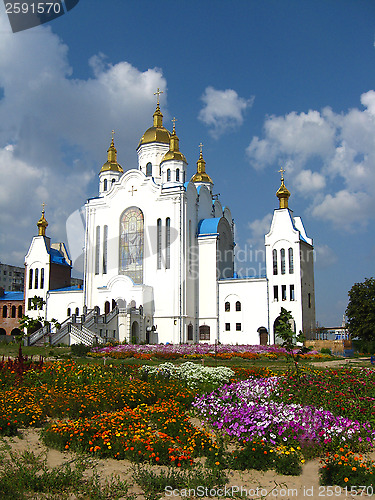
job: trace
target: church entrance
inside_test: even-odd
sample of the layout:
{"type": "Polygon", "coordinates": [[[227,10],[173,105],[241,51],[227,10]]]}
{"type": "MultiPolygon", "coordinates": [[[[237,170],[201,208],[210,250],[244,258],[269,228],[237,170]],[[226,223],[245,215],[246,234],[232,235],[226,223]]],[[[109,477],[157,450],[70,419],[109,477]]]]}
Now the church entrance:
{"type": "Polygon", "coordinates": [[[140,339],[139,338],[139,325],[138,321],[134,321],[132,324],[131,331],[131,343],[134,344],[138,344],[140,339]]]}
{"type": "Polygon", "coordinates": [[[268,332],[266,328],[265,327],[261,327],[256,331],[258,331],[260,339],[260,345],[267,345],[268,343],[268,332]]]}

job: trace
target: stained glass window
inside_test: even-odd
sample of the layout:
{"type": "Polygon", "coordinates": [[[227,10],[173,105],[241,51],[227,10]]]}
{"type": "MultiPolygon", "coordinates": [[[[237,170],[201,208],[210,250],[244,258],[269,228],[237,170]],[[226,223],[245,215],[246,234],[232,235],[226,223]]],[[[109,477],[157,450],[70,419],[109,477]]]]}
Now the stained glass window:
{"type": "Polygon", "coordinates": [[[119,272],[126,275],[132,279],[134,283],[139,284],[143,283],[143,263],[144,241],[144,220],[142,211],[136,207],[130,207],[122,213],[120,220],[120,253],[119,272]]]}

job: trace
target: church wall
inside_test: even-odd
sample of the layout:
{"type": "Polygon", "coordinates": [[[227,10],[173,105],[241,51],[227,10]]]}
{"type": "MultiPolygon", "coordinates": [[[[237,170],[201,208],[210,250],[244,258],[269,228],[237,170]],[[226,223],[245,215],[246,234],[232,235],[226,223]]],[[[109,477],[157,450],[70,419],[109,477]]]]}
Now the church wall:
{"type": "Polygon", "coordinates": [[[51,290],[68,287],[70,286],[71,270],[70,266],[51,263],[50,266],[49,289],[51,290]]]}
{"type": "Polygon", "coordinates": [[[25,314],[31,317],[35,318],[40,315],[44,316],[45,306],[44,306],[43,311],[37,311],[29,308],[29,300],[35,296],[40,297],[45,301],[49,286],[50,268],[50,257],[47,249],[50,245],[50,239],[42,236],[38,236],[33,238],[31,245],[25,259],[25,314]],[[40,288],[41,282],[41,269],[44,269],[44,284],[43,288],[40,288]],[[38,288],[35,287],[35,270],[38,269],[38,288]],[[30,273],[31,269],[33,273],[32,284],[30,289],[30,273]]]}
{"type": "Polygon", "coordinates": [[[219,339],[221,343],[228,344],[247,344],[256,345],[260,343],[258,329],[263,326],[269,331],[268,319],[267,296],[267,281],[264,277],[263,279],[231,279],[219,281],[219,339]],[[229,307],[226,307],[226,303],[229,303],[229,307]]]}
{"type": "Polygon", "coordinates": [[[217,286],[217,264],[216,260],[217,254],[217,235],[198,237],[199,257],[199,326],[206,325],[210,326],[210,342],[214,342],[217,337],[217,328],[218,324],[217,317],[218,291],[217,286]]]}
{"type": "Polygon", "coordinates": [[[83,299],[84,297],[83,290],[75,290],[71,291],[52,291],[48,293],[47,300],[47,318],[49,321],[53,318],[56,319],[61,323],[66,320],[68,316],[67,311],[69,307],[71,311],[71,314],[75,314],[76,308],[80,309],[79,310],[79,315],[83,314],[83,305],[84,307],[83,299]]]}
{"type": "Polygon", "coordinates": [[[315,300],[314,277],[314,256],[312,247],[304,242],[301,242],[301,290],[302,312],[303,321],[302,330],[307,339],[314,339],[316,326],[315,317],[315,300]]]}
{"type": "Polygon", "coordinates": [[[269,291],[270,325],[271,337],[274,341],[274,323],[280,313],[282,307],[291,312],[295,323],[295,329],[296,333],[303,329],[302,300],[301,277],[302,270],[301,266],[300,249],[301,244],[299,231],[294,228],[291,213],[288,209],[275,210],[270,232],[266,237],[266,262],[267,276],[269,280],[269,291]],[[289,273],[289,262],[288,249],[293,248],[293,273],[289,273]],[[281,273],[281,259],[280,250],[285,248],[285,274],[281,273]],[[276,250],[277,256],[277,274],[273,275],[273,250],[276,250]],[[277,287],[278,298],[275,297],[274,287],[277,287]],[[294,299],[290,287],[294,286],[294,299]]]}

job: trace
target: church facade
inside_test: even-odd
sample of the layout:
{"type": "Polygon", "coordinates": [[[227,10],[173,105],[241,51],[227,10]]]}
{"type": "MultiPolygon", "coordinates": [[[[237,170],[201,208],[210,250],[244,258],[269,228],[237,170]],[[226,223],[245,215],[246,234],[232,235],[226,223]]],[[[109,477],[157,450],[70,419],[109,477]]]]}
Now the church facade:
{"type": "Polygon", "coordinates": [[[231,211],[213,193],[213,181],[206,171],[206,165],[201,148],[195,175],[187,180],[187,158],[181,153],[174,123],[172,133],[165,128],[158,100],[152,126],[143,135],[137,148],[138,167],[124,172],[118,161],[113,138],[109,148],[107,161],[99,171],[99,195],[88,200],[85,206],[84,277],[82,288],[70,286],[71,261],[64,243],[52,244],[46,234],[47,222],[43,214],[38,224],[39,235],[34,237],[26,257],[25,294],[26,313],[32,316],[41,313],[48,320],[57,319],[63,326],[49,338],[70,344],[94,335],[98,339],[114,338],[122,342],[170,343],[207,342],[254,344],[275,342],[274,327],[282,306],[293,313],[295,331],[303,331],[307,337],[311,337],[315,324],[314,278],[311,240],[307,235],[300,218],[295,218],[288,206],[289,192],[282,181],[278,192],[279,208],[275,210],[269,233],[265,236],[266,254],[266,276],[242,278],[236,275],[234,267],[235,258],[234,227],[231,211]],[[35,311],[29,306],[34,296],[43,298],[43,311],[35,311]]]}

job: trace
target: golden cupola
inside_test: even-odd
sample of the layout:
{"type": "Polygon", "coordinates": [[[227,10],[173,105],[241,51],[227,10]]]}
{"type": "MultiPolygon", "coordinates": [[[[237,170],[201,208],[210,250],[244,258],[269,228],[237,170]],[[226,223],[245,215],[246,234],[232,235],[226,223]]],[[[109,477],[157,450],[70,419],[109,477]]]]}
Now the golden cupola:
{"type": "Polygon", "coordinates": [[[143,135],[138,145],[137,149],[142,145],[151,143],[156,142],[166,144],[170,144],[170,138],[171,134],[163,125],[163,115],[160,109],[159,102],[158,100],[156,109],[153,115],[153,126],[148,129],[143,135]]]}
{"type": "Polygon", "coordinates": [[[46,228],[48,227],[48,223],[45,217],[44,202],[43,205],[42,213],[41,217],[37,223],[38,231],[38,236],[46,236],[46,228]]]}
{"type": "Polygon", "coordinates": [[[112,140],[109,149],[107,150],[108,156],[107,162],[103,165],[100,171],[100,173],[112,171],[110,172],[117,172],[122,173],[124,172],[122,167],[121,166],[117,161],[117,151],[114,145],[114,139],[112,134],[112,140]]]}
{"type": "Polygon", "coordinates": [[[175,122],[176,120],[174,118],[173,123],[173,130],[171,135],[170,136],[169,144],[170,146],[169,150],[164,156],[162,160],[162,162],[170,160],[176,160],[185,162],[187,165],[187,161],[184,155],[180,152],[179,147],[179,139],[177,135],[176,136],[175,126],[175,122]]]}
{"type": "Polygon", "coordinates": [[[282,169],[278,172],[281,172],[281,185],[276,194],[279,200],[279,208],[281,209],[288,208],[288,200],[291,194],[284,184],[284,178],[283,173],[286,171],[282,169]]]}
{"type": "Polygon", "coordinates": [[[200,145],[201,151],[200,149],[200,154],[199,158],[197,162],[197,171],[193,176],[191,179],[192,182],[197,183],[208,183],[213,184],[213,182],[209,175],[206,173],[205,168],[206,163],[203,157],[202,149],[202,145],[200,145]]]}

